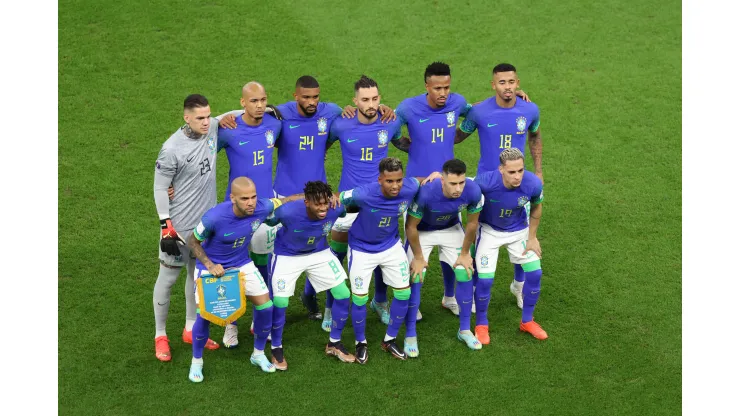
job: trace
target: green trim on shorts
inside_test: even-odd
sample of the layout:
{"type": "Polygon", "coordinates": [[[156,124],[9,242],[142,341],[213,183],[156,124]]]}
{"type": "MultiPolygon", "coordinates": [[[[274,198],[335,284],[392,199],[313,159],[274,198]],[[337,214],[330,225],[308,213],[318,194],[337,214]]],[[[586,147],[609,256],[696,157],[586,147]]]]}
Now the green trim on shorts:
{"type": "Polygon", "coordinates": [[[465,268],[461,266],[457,266],[454,270],[455,277],[458,282],[466,282],[472,280],[472,278],[468,273],[468,272],[465,268]]]}
{"type": "Polygon", "coordinates": [[[346,253],[348,250],[348,243],[339,242],[332,240],[330,240],[329,244],[331,249],[335,252],[340,253],[346,253]]]}
{"type": "Polygon", "coordinates": [[[368,300],[368,295],[360,296],[358,296],[354,294],[352,294],[352,301],[355,305],[359,306],[363,306],[367,304],[368,300]]]}
{"type": "Polygon", "coordinates": [[[480,279],[494,279],[495,273],[495,272],[493,273],[479,273],[478,275],[480,279]]]}
{"type": "Polygon", "coordinates": [[[523,267],[524,272],[530,272],[538,270],[542,269],[541,268],[541,262],[540,260],[536,260],[531,262],[522,264],[522,269],[523,267]]]}
{"type": "Polygon", "coordinates": [[[250,257],[256,266],[267,266],[268,264],[268,254],[260,254],[250,251],[250,257]]]}
{"type": "Polygon", "coordinates": [[[263,310],[269,308],[273,306],[273,304],[272,300],[267,300],[269,301],[261,305],[255,305],[255,309],[258,310],[263,310]]]}
{"type": "Polygon", "coordinates": [[[341,283],[334,287],[330,289],[331,294],[332,294],[335,299],[346,299],[350,297],[350,292],[346,285],[343,281],[341,283]]]}
{"type": "Polygon", "coordinates": [[[395,289],[394,287],[393,291],[393,295],[395,299],[402,300],[408,300],[410,297],[411,292],[410,288],[400,289],[395,289]]]}
{"type": "Polygon", "coordinates": [[[287,308],[289,304],[289,297],[277,296],[275,296],[273,300],[274,302],[274,306],[280,308],[287,308]]]}

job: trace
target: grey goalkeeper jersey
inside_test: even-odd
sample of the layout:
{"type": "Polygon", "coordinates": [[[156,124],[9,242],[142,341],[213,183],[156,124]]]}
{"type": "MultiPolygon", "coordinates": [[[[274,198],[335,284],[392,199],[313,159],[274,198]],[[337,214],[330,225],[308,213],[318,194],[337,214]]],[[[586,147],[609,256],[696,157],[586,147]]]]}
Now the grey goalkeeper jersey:
{"type": "Polygon", "coordinates": [[[187,137],[181,127],[163,144],[156,162],[155,170],[154,191],[155,202],[160,218],[168,212],[174,227],[184,238],[189,237],[182,233],[194,229],[199,222],[203,214],[217,203],[216,188],[216,170],[218,121],[212,117],[208,134],[203,138],[196,140],[187,137]],[[171,183],[176,193],[174,199],[170,201],[166,194],[168,188],[171,183]]]}

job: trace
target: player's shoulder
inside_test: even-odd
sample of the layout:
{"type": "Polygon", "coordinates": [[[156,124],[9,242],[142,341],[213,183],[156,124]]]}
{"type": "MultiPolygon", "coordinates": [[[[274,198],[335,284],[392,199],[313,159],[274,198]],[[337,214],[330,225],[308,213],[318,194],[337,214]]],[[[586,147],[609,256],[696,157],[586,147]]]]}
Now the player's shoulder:
{"type": "Polygon", "coordinates": [[[352,118],[345,118],[339,117],[332,123],[331,128],[332,129],[341,130],[345,130],[355,124],[357,119],[357,116],[356,116],[352,118]]]}
{"type": "Polygon", "coordinates": [[[413,190],[414,194],[419,191],[421,185],[420,184],[419,180],[415,177],[413,177],[409,176],[404,179],[402,189],[411,192],[413,190]]]}
{"type": "Polygon", "coordinates": [[[478,172],[475,178],[475,182],[483,189],[483,187],[487,186],[489,187],[497,183],[501,177],[500,173],[497,169],[492,171],[482,172],[478,172]]]}
{"type": "Polygon", "coordinates": [[[282,115],[284,119],[293,118],[296,114],[296,101],[291,101],[275,106],[282,115]]]}
{"type": "Polygon", "coordinates": [[[454,92],[449,94],[448,102],[454,107],[456,107],[463,106],[467,104],[467,100],[461,94],[455,93],[454,92]]]}
{"type": "Polygon", "coordinates": [[[476,183],[475,179],[467,177],[466,180],[465,188],[465,192],[469,194],[480,193],[480,187],[478,183],[476,183]]]}
{"type": "Polygon", "coordinates": [[[526,185],[527,187],[536,188],[542,186],[542,182],[540,178],[534,173],[525,169],[522,181],[522,185],[526,185]]]}
{"type": "Polygon", "coordinates": [[[280,129],[281,125],[281,121],[272,116],[268,115],[267,115],[263,117],[263,126],[267,129],[280,129]]]}
{"type": "Polygon", "coordinates": [[[342,113],[342,108],[338,104],[330,102],[320,102],[318,106],[317,112],[320,116],[327,117],[335,117],[342,113]]]}
{"type": "Polygon", "coordinates": [[[530,112],[535,113],[539,112],[539,110],[538,105],[534,102],[527,102],[521,98],[517,98],[517,101],[516,106],[521,108],[522,111],[530,112]]]}

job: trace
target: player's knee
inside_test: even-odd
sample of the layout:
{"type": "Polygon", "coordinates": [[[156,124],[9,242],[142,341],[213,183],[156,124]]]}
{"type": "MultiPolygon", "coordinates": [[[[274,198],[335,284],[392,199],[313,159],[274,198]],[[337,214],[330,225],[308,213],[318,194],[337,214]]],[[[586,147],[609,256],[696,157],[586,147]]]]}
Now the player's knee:
{"type": "Polygon", "coordinates": [[[255,309],[259,311],[267,309],[273,307],[273,302],[272,300],[268,300],[268,301],[260,305],[255,305],[255,309]]]}
{"type": "Polygon", "coordinates": [[[368,300],[368,296],[367,294],[360,296],[353,294],[352,295],[352,301],[355,305],[360,306],[364,306],[367,304],[368,300]]]}
{"type": "Polygon", "coordinates": [[[456,266],[454,270],[455,277],[458,282],[466,282],[472,280],[472,276],[470,275],[469,274],[466,268],[462,266],[456,266]]]}
{"type": "Polygon", "coordinates": [[[268,264],[268,254],[260,254],[252,252],[250,252],[250,257],[256,266],[267,266],[268,264]]]}
{"type": "Polygon", "coordinates": [[[402,300],[408,300],[411,295],[411,291],[408,287],[404,289],[393,289],[393,295],[395,299],[402,300]]]}
{"type": "Polygon", "coordinates": [[[289,297],[275,296],[273,300],[274,304],[275,307],[280,308],[287,308],[289,304],[289,297]]]}
{"type": "Polygon", "coordinates": [[[330,292],[334,298],[335,299],[346,299],[350,297],[350,292],[346,285],[345,283],[343,282],[333,288],[330,289],[330,292]]]}

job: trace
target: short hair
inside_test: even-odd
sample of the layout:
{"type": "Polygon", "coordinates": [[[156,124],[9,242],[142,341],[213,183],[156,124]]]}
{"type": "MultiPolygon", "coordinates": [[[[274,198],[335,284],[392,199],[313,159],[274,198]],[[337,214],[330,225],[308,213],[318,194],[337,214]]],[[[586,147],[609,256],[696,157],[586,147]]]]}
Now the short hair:
{"type": "Polygon", "coordinates": [[[317,80],[313,77],[309,75],[304,75],[299,78],[296,82],[296,88],[319,88],[319,84],[317,80]]]}
{"type": "Polygon", "coordinates": [[[324,182],[320,181],[310,181],[306,183],[303,191],[305,199],[313,202],[318,204],[324,197],[328,203],[331,199],[333,195],[331,186],[324,182]]]}
{"type": "Polygon", "coordinates": [[[356,82],[355,81],[354,88],[355,92],[357,92],[362,88],[369,88],[378,87],[377,82],[363,74],[360,79],[356,82]]]}
{"type": "Polygon", "coordinates": [[[466,173],[466,164],[462,161],[458,159],[453,159],[446,161],[443,165],[442,170],[445,174],[449,174],[460,175],[466,173]]]}
{"type": "Polygon", "coordinates": [[[403,167],[402,163],[399,158],[393,157],[386,157],[381,160],[379,164],[379,173],[382,174],[385,172],[392,172],[403,171],[403,167]]]}
{"type": "Polygon", "coordinates": [[[505,165],[507,161],[514,161],[520,159],[524,160],[524,156],[520,149],[514,147],[510,147],[512,148],[507,148],[502,151],[499,157],[501,166],[505,165]]]}
{"type": "Polygon", "coordinates": [[[197,94],[188,95],[184,101],[184,110],[191,110],[195,108],[205,107],[209,106],[208,100],[203,95],[197,94]]]}
{"type": "Polygon", "coordinates": [[[493,74],[495,74],[501,72],[515,72],[516,74],[516,69],[512,64],[504,63],[500,63],[493,68],[493,74]]]}
{"type": "Polygon", "coordinates": [[[434,76],[450,76],[450,66],[442,62],[437,61],[427,66],[424,75],[424,79],[426,83],[429,77],[434,76]]]}

